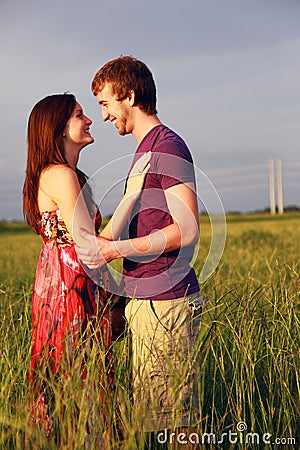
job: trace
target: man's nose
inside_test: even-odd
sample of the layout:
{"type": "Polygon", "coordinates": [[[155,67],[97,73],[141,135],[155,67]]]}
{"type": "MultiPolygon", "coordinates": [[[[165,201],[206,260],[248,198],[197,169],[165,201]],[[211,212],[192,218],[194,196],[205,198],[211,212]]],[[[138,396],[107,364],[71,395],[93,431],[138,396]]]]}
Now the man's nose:
{"type": "Polygon", "coordinates": [[[105,121],[108,119],[109,115],[109,114],[106,108],[104,107],[102,107],[102,120],[105,121]]]}

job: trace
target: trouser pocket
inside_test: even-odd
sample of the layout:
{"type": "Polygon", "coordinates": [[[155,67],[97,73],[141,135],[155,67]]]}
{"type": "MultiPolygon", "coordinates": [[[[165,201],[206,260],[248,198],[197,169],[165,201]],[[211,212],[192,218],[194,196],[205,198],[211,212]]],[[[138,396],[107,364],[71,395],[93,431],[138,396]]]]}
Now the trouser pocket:
{"type": "Polygon", "coordinates": [[[194,336],[198,334],[201,320],[201,317],[204,305],[209,301],[211,297],[209,296],[202,296],[198,294],[195,294],[188,297],[188,304],[190,309],[191,315],[191,335],[194,336]]]}
{"type": "Polygon", "coordinates": [[[192,316],[195,318],[200,315],[202,314],[203,308],[205,304],[209,301],[211,297],[210,296],[206,296],[194,295],[196,296],[191,296],[188,298],[188,302],[189,306],[190,307],[192,312],[192,316]]]}

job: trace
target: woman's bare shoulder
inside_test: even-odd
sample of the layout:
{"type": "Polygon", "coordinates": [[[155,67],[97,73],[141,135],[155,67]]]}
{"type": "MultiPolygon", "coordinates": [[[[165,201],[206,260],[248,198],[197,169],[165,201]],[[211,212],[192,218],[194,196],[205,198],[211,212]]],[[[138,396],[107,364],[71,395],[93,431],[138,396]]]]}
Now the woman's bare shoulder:
{"type": "Polygon", "coordinates": [[[53,182],[57,183],[61,180],[65,182],[68,180],[76,179],[77,181],[77,175],[75,171],[70,166],[63,164],[52,164],[46,167],[42,172],[40,177],[40,181],[46,183],[53,182]]]}
{"type": "Polygon", "coordinates": [[[43,170],[41,174],[41,177],[45,178],[49,178],[53,176],[56,176],[65,175],[69,173],[71,175],[75,174],[76,175],[75,171],[69,166],[65,164],[50,164],[44,169],[43,170]]]}
{"type": "Polygon", "coordinates": [[[66,165],[60,164],[52,164],[43,170],[40,177],[40,188],[47,193],[51,195],[66,189],[73,186],[77,189],[78,185],[78,180],[76,172],[70,167],[66,165]]]}

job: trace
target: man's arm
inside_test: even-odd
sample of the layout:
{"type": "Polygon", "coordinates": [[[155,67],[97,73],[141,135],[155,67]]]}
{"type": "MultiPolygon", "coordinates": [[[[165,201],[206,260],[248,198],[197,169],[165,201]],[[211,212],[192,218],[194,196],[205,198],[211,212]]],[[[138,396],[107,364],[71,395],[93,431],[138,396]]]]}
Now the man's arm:
{"type": "Polygon", "coordinates": [[[106,226],[101,232],[100,235],[104,238],[110,240],[114,240],[118,239],[131,213],[132,209],[138,198],[141,194],[146,174],[147,174],[150,168],[151,151],[142,155],[136,162],[133,167],[127,180],[126,191],[123,197],[117,207],[113,215],[106,226]]]}
{"type": "MultiPolygon", "coordinates": [[[[160,254],[195,244],[198,240],[199,232],[198,213],[197,198],[192,186],[186,183],[180,183],[165,190],[165,194],[168,208],[173,221],[170,225],[145,236],[132,239],[116,241],[108,241],[100,237],[96,238],[90,249],[81,248],[77,248],[79,257],[89,268],[97,268],[103,264],[103,259],[108,262],[114,259],[125,257],[153,255],[160,254]]],[[[87,233],[83,233],[82,236],[88,238],[87,233]]]]}
{"type": "MultiPolygon", "coordinates": [[[[164,253],[194,244],[196,243],[199,234],[198,215],[196,196],[194,192],[189,185],[181,183],[169,188],[165,192],[166,199],[168,207],[173,223],[168,226],[154,232],[149,235],[142,237],[121,241],[114,242],[116,249],[112,259],[123,257],[138,256],[164,253]]],[[[109,257],[109,253],[105,256],[109,257]]]]}

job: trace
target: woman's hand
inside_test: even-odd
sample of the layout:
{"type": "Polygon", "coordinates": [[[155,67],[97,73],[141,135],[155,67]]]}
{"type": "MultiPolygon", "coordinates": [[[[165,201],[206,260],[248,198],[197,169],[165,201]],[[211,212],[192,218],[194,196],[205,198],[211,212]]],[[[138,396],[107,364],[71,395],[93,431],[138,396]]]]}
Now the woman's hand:
{"type": "Polygon", "coordinates": [[[127,180],[126,190],[125,195],[130,197],[133,196],[136,198],[139,196],[142,190],[146,174],[147,174],[150,168],[151,150],[141,156],[135,163],[133,167],[127,180]]]}
{"type": "Polygon", "coordinates": [[[120,257],[116,247],[113,241],[106,240],[106,239],[100,236],[96,236],[83,228],[80,228],[80,234],[83,240],[89,244],[85,247],[81,247],[77,245],[75,248],[78,256],[82,263],[86,265],[90,269],[97,269],[102,267],[112,260],[120,257]]]}

